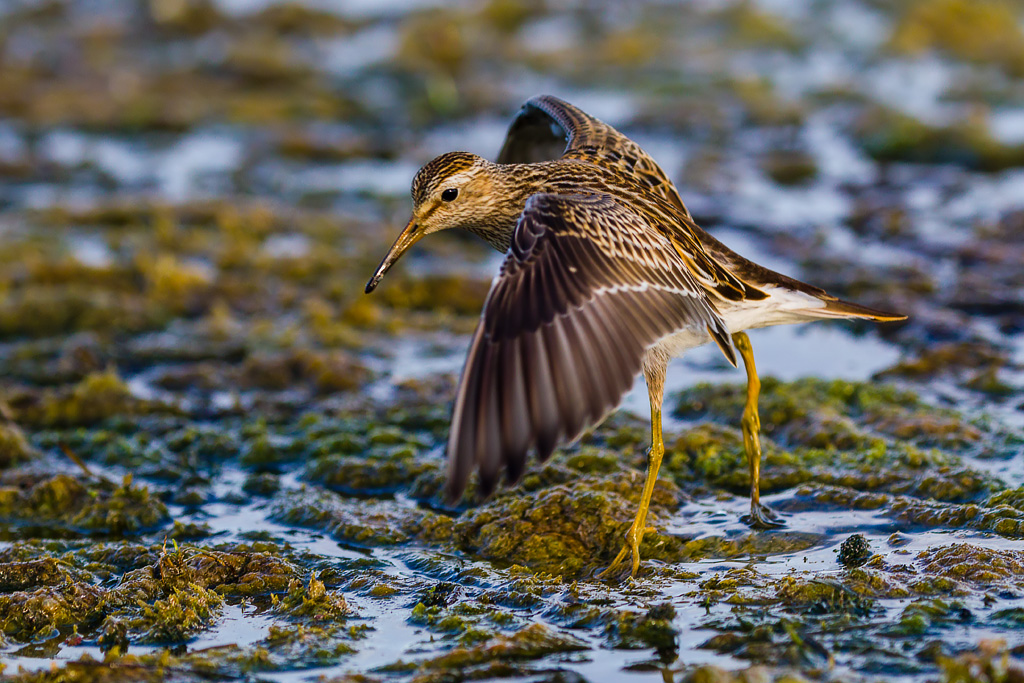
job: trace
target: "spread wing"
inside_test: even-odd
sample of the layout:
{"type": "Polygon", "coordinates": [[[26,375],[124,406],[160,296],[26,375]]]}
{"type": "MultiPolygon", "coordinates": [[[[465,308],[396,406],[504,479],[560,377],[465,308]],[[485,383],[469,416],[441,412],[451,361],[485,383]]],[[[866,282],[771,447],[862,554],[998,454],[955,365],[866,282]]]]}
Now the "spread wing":
{"type": "Polygon", "coordinates": [[[673,184],[660,167],[640,146],[613,128],[570,104],[552,96],[533,97],[523,107],[511,125],[497,159],[498,163],[530,163],[566,158],[574,158],[613,166],[634,176],[636,180],[672,204],[686,216],[690,215],[673,184]]]}
{"type": "Polygon", "coordinates": [[[489,293],[467,357],[456,398],[448,448],[449,468],[448,491],[450,499],[458,499],[472,470],[478,468],[482,492],[492,492],[504,468],[507,482],[517,482],[524,472],[528,451],[535,450],[541,460],[548,458],[560,440],[572,440],[618,405],[641,369],[645,351],[665,336],[684,329],[709,332],[735,366],[735,357],[728,329],[670,241],[634,212],[605,195],[571,195],[537,194],[529,199],[514,232],[511,247],[489,293]]]}

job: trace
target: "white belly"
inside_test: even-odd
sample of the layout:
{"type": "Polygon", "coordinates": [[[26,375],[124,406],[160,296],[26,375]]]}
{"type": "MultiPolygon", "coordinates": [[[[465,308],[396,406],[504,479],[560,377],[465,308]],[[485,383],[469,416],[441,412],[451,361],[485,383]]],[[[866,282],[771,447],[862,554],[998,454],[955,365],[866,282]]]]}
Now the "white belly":
{"type": "MultiPolygon", "coordinates": [[[[793,324],[812,320],[817,317],[807,312],[825,305],[821,300],[803,293],[775,288],[770,288],[765,291],[770,294],[767,299],[737,304],[722,312],[723,319],[730,332],[734,334],[744,330],[784,324],[793,324]]],[[[680,357],[687,350],[712,342],[712,338],[705,328],[688,328],[663,338],[650,348],[648,352],[668,359],[680,357]]]]}

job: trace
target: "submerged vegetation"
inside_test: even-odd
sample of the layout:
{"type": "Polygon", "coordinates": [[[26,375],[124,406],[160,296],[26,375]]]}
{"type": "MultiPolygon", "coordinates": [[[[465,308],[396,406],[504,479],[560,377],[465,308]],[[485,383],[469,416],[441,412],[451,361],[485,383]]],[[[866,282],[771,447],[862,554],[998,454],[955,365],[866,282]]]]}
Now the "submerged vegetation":
{"type": "Polygon", "coordinates": [[[661,681],[864,680],[1020,681],[1024,675],[1024,305],[1024,212],[1020,191],[1023,40],[1017,2],[936,0],[794,4],[792,11],[754,2],[659,4],[581,12],[526,0],[355,13],[284,2],[245,8],[209,0],[112,3],[100,14],[76,0],[57,0],[0,8],[0,673],[6,681],[76,683],[297,675],[336,681],[573,680],[622,675],[661,681]],[[406,218],[408,182],[419,163],[454,147],[492,156],[525,88],[551,90],[631,133],[666,167],[700,224],[747,256],[867,305],[907,312],[908,322],[873,330],[841,325],[751,333],[762,374],[762,493],[787,526],[755,533],[740,523],[750,485],[739,422],[746,390],[714,354],[695,351],[669,380],[664,465],[654,492],[640,578],[600,580],[634,514],[646,466],[647,420],[624,409],[487,501],[471,490],[454,507],[443,498],[444,450],[455,379],[497,262],[473,239],[427,239],[367,298],[362,286],[406,218]]]}

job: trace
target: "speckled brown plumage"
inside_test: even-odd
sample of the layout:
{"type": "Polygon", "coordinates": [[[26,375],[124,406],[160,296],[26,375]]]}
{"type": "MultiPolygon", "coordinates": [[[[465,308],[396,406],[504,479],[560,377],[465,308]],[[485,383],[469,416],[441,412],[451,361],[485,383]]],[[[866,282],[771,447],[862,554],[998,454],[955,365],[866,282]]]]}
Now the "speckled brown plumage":
{"type": "Polygon", "coordinates": [[[556,97],[544,96],[530,100],[512,123],[496,164],[462,151],[444,154],[424,166],[413,180],[414,215],[366,287],[370,292],[400,255],[425,234],[453,228],[470,230],[507,255],[486,302],[459,383],[448,446],[450,499],[458,499],[475,469],[482,493],[491,493],[503,475],[509,484],[521,479],[531,450],[543,461],[561,441],[572,440],[618,405],[641,370],[647,382],[652,406],[652,452],[640,509],[614,566],[631,550],[636,574],[647,506],[663,453],[659,412],[668,360],[695,346],[714,341],[734,366],[738,348],[748,372],[748,404],[742,420],[752,478],[751,525],[773,525],[758,498],[757,377],[745,329],[824,318],[901,319],[895,315],[840,301],[820,289],[768,270],[738,255],[697,226],[665,173],[637,144],[609,126],[556,97]]]}
{"type": "Polygon", "coordinates": [[[480,325],[472,342],[456,401],[449,445],[449,489],[454,496],[461,492],[474,463],[478,468],[482,491],[492,491],[503,468],[512,483],[521,477],[531,447],[544,461],[560,440],[575,438],[583,429],[600,421],[631,387],[648,348],[673,331],[691,327],[709,331],[735,364],[728,328],[670,242],[632,211],[603,194],[578,195],[538,193],[528,199],[505,262],[488,298],[480,325]]]}

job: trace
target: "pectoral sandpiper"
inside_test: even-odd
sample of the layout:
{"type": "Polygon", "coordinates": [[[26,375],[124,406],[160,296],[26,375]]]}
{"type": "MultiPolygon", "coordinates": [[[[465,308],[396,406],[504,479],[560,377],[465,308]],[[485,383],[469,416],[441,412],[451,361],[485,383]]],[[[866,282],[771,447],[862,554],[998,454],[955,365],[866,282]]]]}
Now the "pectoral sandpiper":
{"type": "Polygon", "coordinates": [[[660,414],[668,362],[688,349],[714,341],[734,367],[738,350],[747,371],[747,400],[741,423],[751,478],[751,509],[744,521],[754,527],[778,526],[775,516],[759,502],[760,427],[757,409],[759,382],[746,329],[824,319],[901,320],[901,316],[842,301],[821,290],[762,267],[739,256],[697,226],[665,173],[637,144],[609,126],[556,97],[542,96],[529,100],[513,121],[496,163],[460,151],[437,156],[417,173],[412,184],[413,216],[365,287],[370,293],[393,264],[422,236],[456,227],[475,233],[506,255],[486,301],[458,386],[448,446],[448,495],[457,500],[475,468],[483,495],[492,493],[503,471],[507,484],[520,481],[531,449],[544,462],[559,443],[573,440],[617,406],[642,369],[651,404],[652,444],[640,506],[622,549],[605,573],[613,571],[631,554],[633,576],[637,573],[648,508],[664,451],[660,414]]]}

